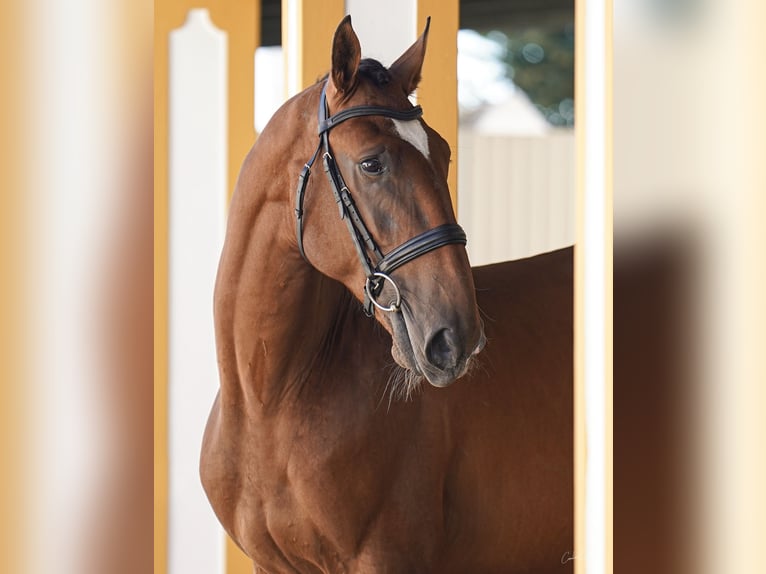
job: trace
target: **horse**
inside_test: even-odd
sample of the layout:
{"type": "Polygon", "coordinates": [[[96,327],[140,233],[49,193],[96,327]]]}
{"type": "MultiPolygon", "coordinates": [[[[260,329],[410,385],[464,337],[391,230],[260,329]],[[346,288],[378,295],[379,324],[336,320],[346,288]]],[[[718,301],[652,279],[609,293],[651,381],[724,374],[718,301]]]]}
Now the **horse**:
{"type": "Polygon", "coordinates": [[[408,99],[420,81],[429,28],[388,68],[371,59],[362,59],[359,41],[347,16],[338,26],[332,41],[331,70],[325,78],[289,100],[277,111],[244,160],[232,199],[214,294],[214,317],[220,384],[204,434],[200,464],[202,485],[223,528],[252,560],[256,573],[571,573],[573,542],[572,355],[572,248],[513,262],[470,268],[465,237],[455,218],[447,184],[449,144],[421,118],[422,110],[408,99]]]}

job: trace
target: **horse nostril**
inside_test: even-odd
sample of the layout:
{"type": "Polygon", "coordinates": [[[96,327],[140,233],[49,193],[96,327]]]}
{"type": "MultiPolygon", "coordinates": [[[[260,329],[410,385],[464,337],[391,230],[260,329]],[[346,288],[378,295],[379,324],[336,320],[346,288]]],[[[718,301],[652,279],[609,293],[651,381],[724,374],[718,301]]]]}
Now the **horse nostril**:
{"type": "Polygon", "coordinates": [[[458,362],[460,355],[457,339],[451,330],[446,328],[438,331],[431,338],[426,347],[426,357],[431,364],[442,370],[448,370],[454,368],[458,362]]]}

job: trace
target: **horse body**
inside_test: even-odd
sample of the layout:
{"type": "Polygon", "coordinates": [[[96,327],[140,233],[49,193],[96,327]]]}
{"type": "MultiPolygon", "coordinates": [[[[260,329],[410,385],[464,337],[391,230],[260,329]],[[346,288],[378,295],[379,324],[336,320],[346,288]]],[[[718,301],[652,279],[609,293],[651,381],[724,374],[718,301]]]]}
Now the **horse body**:
{"type": "MultiPolygon", "coordinates": [[[[306,264],[297,249],[291,197],[295,176],[316,144],[314,124],[320,85],[293,97],[275,116],[245,160],[231,204],[227,235],[217,278],[214,310],[221,386],[210,416],[202,448],[201,477],[209,499],[224,528],[255,563],[257,572],[281,573],[380,572],[568,572],[572,565],[561,566],[561,555],[572,550],[572,249],[524,260],[474,269],[472,277],[432,277],[437,295],[475,284],[487,342],[473,369],[452,386],[440,388],[426,384],[415,390],[413,400],[392,400],[390,378],[407,360],[390,323],[371,320],[362,314],[353,263],[353,247],[338,241],[321,265],[354,278],[346,284],[306,264]]],[[[449,246],[423,255],[415,265],[445,266],[464,257],[462,247],[449,246]]],[[[424,299],[402,268],[402,291],[413,306],[424,299]]],[[[337,211],[331,200],[312,199],[314,213],[337,211]]],[[[316,259],[322,238],[306,235],[307,250],[316,259]]],[[[408,322],[410,343],[429,338],[408,322]]],[[[466,357],[475,345],[471,329],[465,326],[466,357]]],[[[309,212],[306,223],[317,227],[309,212]]]]}

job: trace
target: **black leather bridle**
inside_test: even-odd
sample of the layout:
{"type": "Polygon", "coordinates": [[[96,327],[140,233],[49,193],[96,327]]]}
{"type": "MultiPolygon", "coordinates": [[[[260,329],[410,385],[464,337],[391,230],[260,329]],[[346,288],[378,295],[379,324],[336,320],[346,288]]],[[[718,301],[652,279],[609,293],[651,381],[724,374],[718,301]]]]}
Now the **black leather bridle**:
{"type": "Polygon", "coordinates": [[[372,237],[356,207],[331,151],[328,134],[332,128],[349,119],[364,116],[382,116],[405,121],[418,119],[422,114],[422,108],[418,106],[402,111],[379,106],[365,105],[348,108],[329,117],[326,96],[327,82],[324,83],[320,99],[318,114],[318,133],[320,140],[317,148],[310,160],[305,164],[299,176],[296,194],[296,228],[298,247],[303,258],[308,262],[303,245],[303,204],[307,182],[314,162],[323,148],[323,165],[336,201],[341,219],[345,221],[366,276],[364,290],[365,296],[364,309],[366,316],[373,316],[375,307],[388,312],[398,312],[401,306],[401,294],[399,288],[390,276],[394,270],[424,254],[448,244],[466,244],[466,234],[459,225],[447,223],[426,231],[410,239],[384,255],[372,237]],[[387,306],[383,306],[376,299],[380,294],[386,281],[392,285],[397,298],[387,306]]]}

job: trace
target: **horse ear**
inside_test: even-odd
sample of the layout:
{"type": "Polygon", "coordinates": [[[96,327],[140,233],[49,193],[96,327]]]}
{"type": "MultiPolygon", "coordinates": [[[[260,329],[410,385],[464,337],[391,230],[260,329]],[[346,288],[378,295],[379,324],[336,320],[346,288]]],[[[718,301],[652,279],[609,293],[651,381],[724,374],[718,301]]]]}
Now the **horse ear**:
{"type": "Polygon", "coordinates": [[[409,49],[405,52],[391,65],[390,70],[393,76],[397,78],[402,84],[407,94],[411,94],[417,87],[421,79],[421,72],[425,54],[428,35],[430,24],[430,15],[427,19],[425,28],[422,34],[409,49]]]}
{"type": "Polygon", "coordinates": [[[351,16],[347,15],[340,23],[334,35],[332,50],[332,68],[331,77],[336,90],[344,96],[350,94],[356,85],[357,77],[357,71],[361,57],[361,48],[358,38],[351,25],[351,16]]]}

